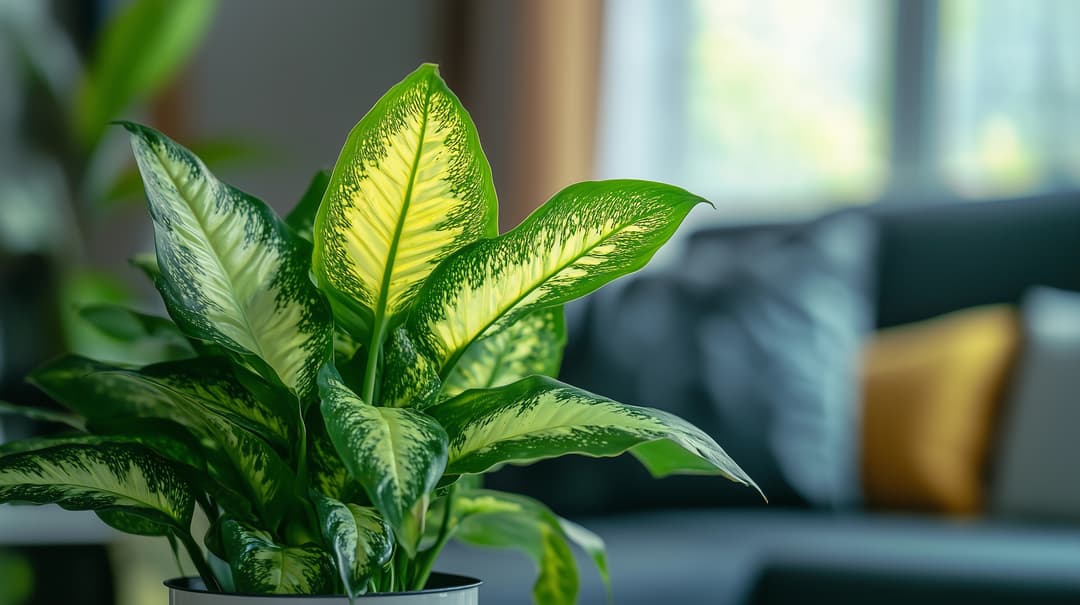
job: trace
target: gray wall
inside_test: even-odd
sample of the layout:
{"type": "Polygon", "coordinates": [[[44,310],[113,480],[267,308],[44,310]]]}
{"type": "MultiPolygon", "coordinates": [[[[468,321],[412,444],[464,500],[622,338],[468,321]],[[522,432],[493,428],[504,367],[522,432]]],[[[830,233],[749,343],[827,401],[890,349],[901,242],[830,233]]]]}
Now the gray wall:
{"type": "Polygon", "coordinates": [[[279,0],[228,0],[220,3],[219,15],[185,82],[186,107],[182,112],[187,132],[193,135],[241,134],[268,144],[276,157],[255,167],[222,171],[231,183],[262,198],[282,212],[291,207],[316,169],[332,166],[349,130],[385,91],[424,61],[438,61],[441,42],[439,0],[396,0],[392,2],[329,0],[302,2],[279,0]]]}

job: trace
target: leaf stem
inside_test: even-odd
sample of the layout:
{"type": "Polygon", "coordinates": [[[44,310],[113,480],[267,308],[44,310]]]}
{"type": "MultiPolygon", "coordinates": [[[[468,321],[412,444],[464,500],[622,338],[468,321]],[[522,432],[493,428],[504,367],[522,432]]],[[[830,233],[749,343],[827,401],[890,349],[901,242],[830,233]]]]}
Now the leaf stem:
{"type": "MultiPolygon", "coordinates": [[[[306,482],[309,478],[307,466],[308,463],[307,458],[308,438],[302,403],[299,397],[297,399],[298,410],[299,443],[297,457],[297,470],[298,476],[302,482],[306,482]]],[[[304,487],[306,493],[306,484],[304,487]]]]}
{"type": "Polygon", "coordinates": [[[446,543],[449,539],[452,520],[452,513],[456,484],[451,484],[446,495],[446,500],[438,536],[433,546],[423,553],[423,558],[419,562],[418,572],[412,582],[411,590],[422,590],[428,581],[435,562],[446,543]]]}
{"type": "Polygon", "coordinates": [[[212,592],[221,592],[221,588],[213,571],[210,567],[203,554],[202,551],[189,532],[184,531],[182,532],[175,532],[176,537],[180,540],[197,570],[207,587],[212,592]]]}
{"type": "Polygon", "coordinates": [[[363,394],[364,402],[370,405],[377,405],[374,399],[375,395],[375,387],[379,358],[382,352],[382,342],[385,329],[385,322],[379,320],[372,332],[372,336],[368,351],[368,356],[366,362],[363,387],[363,394]]]}

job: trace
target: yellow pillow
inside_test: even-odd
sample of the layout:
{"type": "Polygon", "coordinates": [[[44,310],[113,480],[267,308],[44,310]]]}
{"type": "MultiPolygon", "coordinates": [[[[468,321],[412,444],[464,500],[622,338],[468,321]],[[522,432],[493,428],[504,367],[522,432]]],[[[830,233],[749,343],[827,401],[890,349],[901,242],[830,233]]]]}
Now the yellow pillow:
{"type": "Polygon", "coordinates": [[[883,330],[873,338],[866,353],[864,369],[863,448],[863,486],[868,507],[967,515],[979,512],[983,505],[985,467],[997,410],[1019,342],[1019,324],[1014,308],[998,305],[964,310],[919,323],[883,330]]]}

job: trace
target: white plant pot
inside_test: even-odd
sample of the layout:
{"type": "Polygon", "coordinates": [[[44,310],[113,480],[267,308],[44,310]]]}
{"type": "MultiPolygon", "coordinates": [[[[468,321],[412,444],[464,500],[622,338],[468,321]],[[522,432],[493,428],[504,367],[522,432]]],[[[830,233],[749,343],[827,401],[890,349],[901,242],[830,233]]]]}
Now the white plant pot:
{"type": "MultiPolygon", "coordinates": [[[[165,581],[170,593],[170,605],[350,605],[350,600],[345,596],[246,595],[208,592],[200,578],[187,577],[165,581]]],[[[371,594],[356,598],[355,603],[366,605],[478,605],[480,581],[473,578],[449,574],[432,573],[426,589],[412,592],[371,594]]]]}

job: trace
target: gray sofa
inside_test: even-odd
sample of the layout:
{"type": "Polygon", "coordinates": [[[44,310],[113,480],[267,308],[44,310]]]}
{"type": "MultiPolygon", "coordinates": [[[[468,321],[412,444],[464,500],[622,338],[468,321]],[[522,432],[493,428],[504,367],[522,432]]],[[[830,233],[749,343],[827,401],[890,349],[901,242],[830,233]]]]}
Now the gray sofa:
{"type": "MultiPolygon", "coordinates": [[[[577,459],[509,469],[492,476],[493,487],[520,490],[550,503],[555,510],[596,530],[608,543],[616,603],[770,604],[777,603],[1080,603],[1080,525],[1042,525],[988,517],[960,521],[928,516],[866,512],[856,498],[806,497],[806,490],[783,491],[767,505],[744,491],[703,478],[650,480],[632,462],[577,459]]],[[[1080,292],[1080,195],[1055,195],[975,204],[949,201],[906,207],[875,207],[845,212],[874,227],[871,279],[858,285],[870,293],[871,329],[899,325],[982,304],[1019,301],[1028,289],[1039,284],[1080,292]]],[[[620,340],[637,328],[606,325],[599,335],[593,329],[596,306],[617,304],[661,279],[659,291],[673,291],[663,270],[630,277],[606,299],[591,299],[575,310],[564,368],[567,380],[625,402],[667,407],[721,433],[731,429],[693,406],[712,392],[693,386],[718,377],[688,375],[664,384],[662,402],[633,374],[668,359],[705,373],[677,344],[691,335],[678,333],[686,324],[665,321],[705,314],[700,297],[678,295],[659,298],[633,321],[663,325],[649,347],[623,345],[620,340]],[[598,357],[610,357],[612,348],[642,359],[640,366],[599,363],[598,357]]],[[[440,567],[485,579],[482,600],[499,604],[528,603],[534,569],[526,557],[454,545],[448,551],[440,567]]],[[[686,258],[667,271],[677,273],[713,242],[751,233],[797,232],[821,221],[807,223],[712,229],[693,235],[686,258]]],[[[762,449],[736,441],[736,461],[767,476],[779,467],[753,459],[762,449]]],[[[582,558],[582,603],[604,603],[603,588],[582,558]]],[[[671,380],[674,370],[665,370],[646,383],[671,380]]],[[[760,381],[778,377],[763,371],[760,381]]]]}

